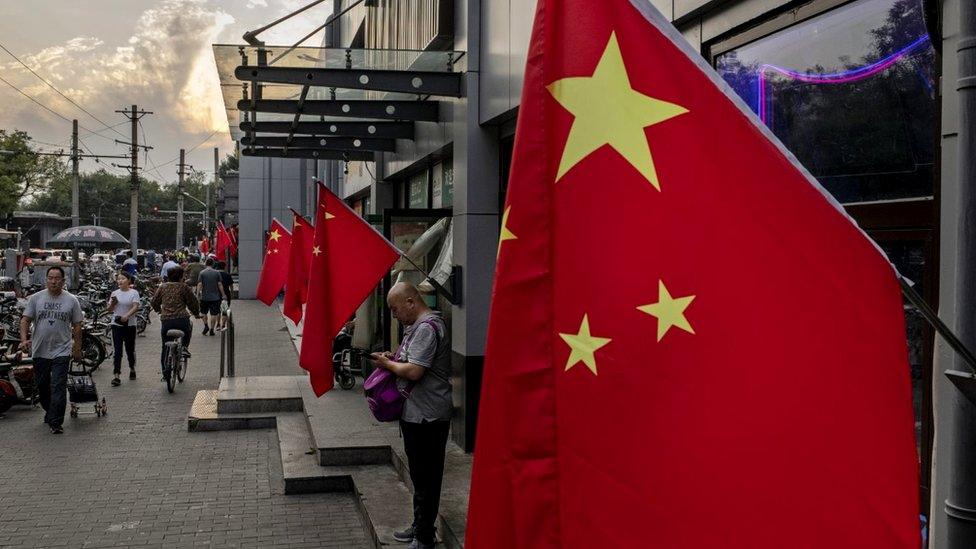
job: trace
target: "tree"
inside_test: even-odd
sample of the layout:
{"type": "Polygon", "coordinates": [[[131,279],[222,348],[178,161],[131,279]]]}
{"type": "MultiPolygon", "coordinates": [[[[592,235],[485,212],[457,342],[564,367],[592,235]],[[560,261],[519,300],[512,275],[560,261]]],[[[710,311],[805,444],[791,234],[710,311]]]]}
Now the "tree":
{"type": "Polygon", "coordinates": [[[224,177],[228,173],[232,171],[239,171],[239,157],[235,154],[228,154],[220,163],[218,171],[220,177],[224,177]]]}
{"type": "Polygon", "coordinates": [[[0,154],[0,217],[7,217],[14,211],[21,200],[33,194],[41,192],[55,181],[65,180],[67,171],[65,165],[56,157],[37,154],[30,144],[31,138],[26,132],[16,130],[12,132],[0,129],[0,150],[5,151],[0,154]]]}

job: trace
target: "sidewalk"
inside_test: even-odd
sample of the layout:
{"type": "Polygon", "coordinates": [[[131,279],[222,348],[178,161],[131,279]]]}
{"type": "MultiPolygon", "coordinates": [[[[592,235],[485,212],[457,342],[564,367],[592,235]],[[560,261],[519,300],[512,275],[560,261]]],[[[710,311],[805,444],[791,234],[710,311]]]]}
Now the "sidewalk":
{"type": "MultiPolygon", "coordinates": [[[[0,547],[226,547],[330,547],[339,549],[369,547],[356,501],[351,493],[284,495],[281,485],[282,472],[276,432],[272,429],[202,433],[186,432],[186,414],[198,389],[214,389],[219,381],[219,337],[200,336],[201,324],[196,320],[190,349],[193,354],[185,382],[169,395],[159,377],[160,325],[156,317],[144,336],[137,339],[138,379],[111,388],[111,358],[94,375],[100,395],[107,398],[109,416],[83,415],[76,419],[66,418],[64,435],[51,435],[42,421],[43,411],[17,405],[0,420],[0,430],[5,440],[0,478],[0,547]]],[[[277,311],[257,302],[234,302],[237,336],[237,375],[299,375],[294,350],[277,311]]]]}

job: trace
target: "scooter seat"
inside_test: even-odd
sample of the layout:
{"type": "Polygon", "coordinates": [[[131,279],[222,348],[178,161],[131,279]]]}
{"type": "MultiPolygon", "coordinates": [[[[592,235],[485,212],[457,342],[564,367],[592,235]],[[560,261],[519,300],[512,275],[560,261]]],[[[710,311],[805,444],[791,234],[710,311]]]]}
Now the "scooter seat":
{"type": "Polygon", "coordinates": [[[182,330],[176,329],[171,329],[167,331],[166,336],[169,338],[181,338],[184,336],[184,332],[182,330]]]}

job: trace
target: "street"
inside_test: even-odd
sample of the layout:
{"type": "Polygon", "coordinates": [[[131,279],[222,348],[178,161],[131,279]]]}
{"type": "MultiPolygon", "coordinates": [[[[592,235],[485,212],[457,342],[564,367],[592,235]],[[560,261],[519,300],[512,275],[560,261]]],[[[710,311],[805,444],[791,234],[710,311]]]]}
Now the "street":
{"type": "MultiPolygon", "coordinates": [[[[94,376],[100,395],[107,398],[109,416],[82,415],[76,419],[66,418],[64,435],[54,437],[42,422],[43,411],[18,405],[0,421],[4,460],[0,470],[0,547],[128,547],[132,546],[293,547],[363,548],[367,542],[354,501],[349,494],[283,495],[276,432],[272,429],[188,434],[185,420],[196,390],[217,388],[220,337],[200,337],[200,321],[195,322],[188,378],[169,395],[158,374],[159,324],[156,318],[143,337],[137,338],[138,380],[128,381],[123,360],[123,385],[111,388],[111,358],[104,362],[94,376]]],[[[254,302],[234,302],[237,316],[238,375],[296,374],[297,367],[292,348],[277,312],[254,302]],[[287,353],[286,360],[273,360],[278,353],[287,353]]]]}

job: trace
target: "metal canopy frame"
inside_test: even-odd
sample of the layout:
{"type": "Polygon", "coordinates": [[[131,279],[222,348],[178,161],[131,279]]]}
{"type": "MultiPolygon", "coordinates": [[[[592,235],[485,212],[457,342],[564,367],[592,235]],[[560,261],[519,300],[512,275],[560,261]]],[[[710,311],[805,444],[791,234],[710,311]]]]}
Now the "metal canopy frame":
{"type": "MultiPolygon", "coordinates": [[[[440,102],[434,101],[394,100],[306,100],[303,104],[303,114],[323,116],[329,116],[365,119],[400,120],[438,122],[440,102]]],[[[248,100],[244,99],[238,102],[238,108],[243,111],[288,114],[295,114],[299,103],[292,100],[254,99],[248,100]]]]}
{"type": "Polygon", "coordinates": [[[241,144],[250,147],[273,147],[313,149],[321,148],[331,150],[354,151],[370,151],[395,152],[396,148],[395,140],[384,138],[364,138],[321,136],[262,136],[254,137],[246,136],[241,140],[241,144]]]}
{"type": "MultiPolygon", "coordinates": [[[[396,139],[414,139],[414,123],[391,121],[353,122],[325,121],[321,122],[311,121],[299,121],[294,130],[295,135],[335,136],[340,137],[366,137],[396,139]]],[[[283,121],[262,121],[260,122],[242,122],[239,127],[241,131],[268,134],[288,134],[292,132],[292,123],[283,121]]]]}
{"type": "Polygon", "coordinates": [[[250,66],[236,67],[235,77],[242,81],[318,86],[325,87],[413,94],[458,97],[462,96],[461,77],[460,73],[450,72],[370,69],[302,67],[250,66]]]}
{"type": "Polygon", "coordinates": [[[241,149],[241,154],[245,156],[280,158],[295,158],[328,160],[347,161],[370,161],[374,160],[374,154],[370,151],[339,151],[331,149],[321,148],[317,149],[301,148],[257,148],[246,147],[241,149]]]}

